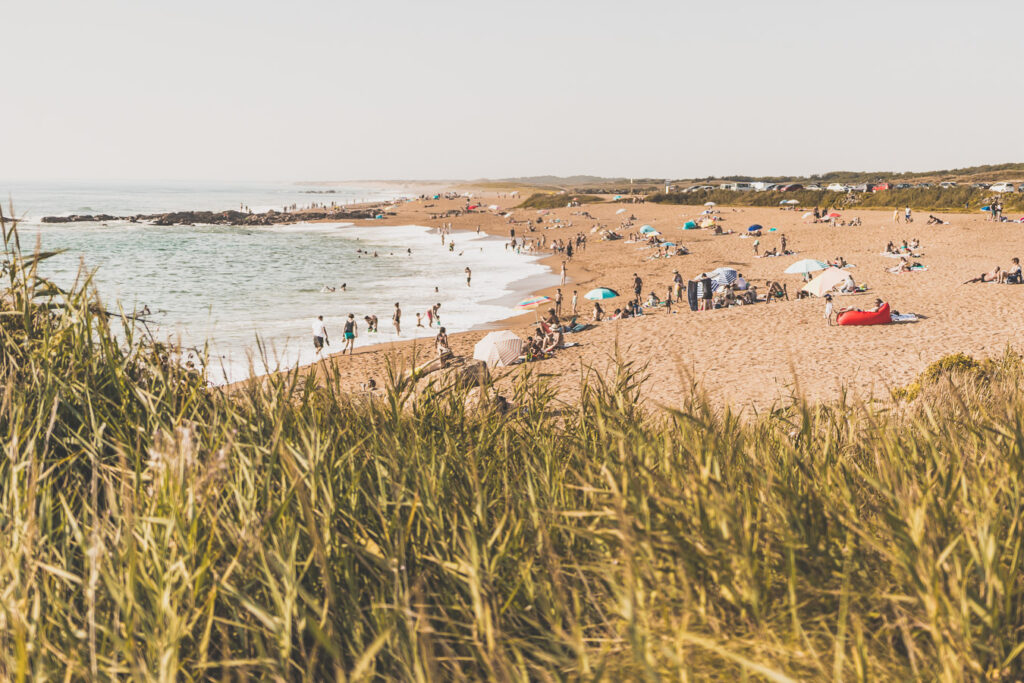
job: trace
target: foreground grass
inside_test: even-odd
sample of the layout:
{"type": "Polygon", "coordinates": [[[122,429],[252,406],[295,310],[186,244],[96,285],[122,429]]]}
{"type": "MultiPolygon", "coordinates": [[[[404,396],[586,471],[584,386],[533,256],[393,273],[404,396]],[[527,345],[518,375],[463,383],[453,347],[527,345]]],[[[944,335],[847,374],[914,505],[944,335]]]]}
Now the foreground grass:
{"type": "Polygon", "coordinates": [[[231,396],[208,388],[167,350],[128,332],[119,343],[84,283],[62,293],[35,275],[36,256],[23,258],[7,225],[0,317],[0,438],[0,678],[279,679],[704,679],[1019,678],[1024,599],[1021,570],[1024,469],[1024,399],[1016,388],[1024,367],[1012,354],[979,368],[958,362],[922,380],[913,400],[881,409],[863,404],[813,408],[800,404],[742,421],[728,411],[715,411],[698,393],[681,409],[645,416],[638,407],[639,373],[626,365],[592,375],[577,407],[556,407],[542,381],[523,376],[511,417],[466,407],[464,390],[436,387],[416,393],[396,380],[382,401],[356,401],[334,390],[335,382],[279,374],[231,396]]]}

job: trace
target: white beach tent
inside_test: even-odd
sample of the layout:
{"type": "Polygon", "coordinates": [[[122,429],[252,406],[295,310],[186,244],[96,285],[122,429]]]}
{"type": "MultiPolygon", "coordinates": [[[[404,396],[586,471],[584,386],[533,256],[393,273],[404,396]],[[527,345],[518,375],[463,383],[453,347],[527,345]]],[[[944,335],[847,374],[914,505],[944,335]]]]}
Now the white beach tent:
{"type": "Polygon", "coordinates": [[[517,360],[522,350],[523,344],[522,340],[511,331],[504,330],[489,333],[475,345],[473,355],[474,359],[485,362],[488,367],[492,367],[509,365],[517,360]]]}
{"type": "Polygon", "coordinates": [[[817,297],[821,297],[835,289],[848,283],[853,284],[853,277],[846,271],[836,267],[830,267],[822,272],[804,286],[803,290],[817,297]]]}

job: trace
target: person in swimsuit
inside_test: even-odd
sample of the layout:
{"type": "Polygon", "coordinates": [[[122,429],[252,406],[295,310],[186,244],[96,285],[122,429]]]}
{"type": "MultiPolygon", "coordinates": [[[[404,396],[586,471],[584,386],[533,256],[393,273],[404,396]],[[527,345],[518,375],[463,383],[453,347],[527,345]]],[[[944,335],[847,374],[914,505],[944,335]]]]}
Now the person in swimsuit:
{"type": "Polygon", "coordinates": [[[998,282],[1000,278],[1001,268],[997,265],[992,272],[984,273],[978,277],[966,281],[961,284],[994,282],[998,282]]]}
{"type": "Polygon", "coordinates": [[[471,269],[467,266],[465,269],[467,287],[469,287],[471,283],[471,269]]]}
{"type": "Polygon", "coordinates": [[[364,320],[367,324],[367,329],[368,333],[373,333],[378,332],[378,321],[377,316],[373,315],[367,315],[369,316],[364,316],[364,320]]]}
{"type": "Polygon", "coordinates": [[[344,333],[345,345],[343,348],[342,354],[343,356],[346,350],[352,355],[354,354],[354,342],[357,332],[357,322],[353,313],[349,313],[344,325],[344,333]]]}
{"type": "Polygon", "coordinates": [[[400,336],[401,310],[398,301],[395,304],[395,309],[392,318],[396,333],[396,335],[400,336]]]}

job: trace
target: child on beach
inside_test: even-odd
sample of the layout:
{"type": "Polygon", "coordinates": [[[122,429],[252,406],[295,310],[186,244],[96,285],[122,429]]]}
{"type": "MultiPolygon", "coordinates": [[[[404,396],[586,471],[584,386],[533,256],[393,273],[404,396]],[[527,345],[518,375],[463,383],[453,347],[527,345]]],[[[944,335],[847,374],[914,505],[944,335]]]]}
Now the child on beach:
{"type": "Polygon", "coordinates": [[[826,320],[827,326],[832,326],[833,306],[832,298],[831,294],[826,294],[824,298],[826,302],[824,316],[826,320]]]}
{"type": "Polygon", "coordinates": [[[578,295],[578,291],[574,289],[572,297],[571,302],[572,315],[577,315],[578,295]]]}

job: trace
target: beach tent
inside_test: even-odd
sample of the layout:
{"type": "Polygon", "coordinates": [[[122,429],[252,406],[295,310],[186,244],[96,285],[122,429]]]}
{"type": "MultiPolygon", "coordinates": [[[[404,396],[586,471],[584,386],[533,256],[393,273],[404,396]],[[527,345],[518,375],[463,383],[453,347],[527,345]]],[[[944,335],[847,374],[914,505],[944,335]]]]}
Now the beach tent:
{"type": "Polygon", "coordinates": [[[709,219],[705,219],[705,220],[701,222],[700,227],[705,228],[713,227],[715,224],[714,220],[709,219]]]}
{"type": "Polygon", "coordinates": [[[584,296],[584,298],[590,300],[601,300],[615,298],[619,296],[619,295],[616,291],[609,288],[597,288],[587,292],[584,296]]]}
{"type": "Polygon", "coordinates": [[[784,272],[788,274],[806,274],[826,269],[829,267],[827,263],[814,259],[803,259],[787,267],[784,272]]]}
{"type": "Polygon", "coordinates": [[[504,366],[512,364],[518,359],[523,347],[523,341],[511,331],[503,330],[489,333],[476,344],[474,348],[473,358],[485,362],[488,367],[504,366]]]}
{"type": "Polygon", "coordinates": [[[689,220],[684,223],[682,230],[690,230],[697,229],[698,226],[694,220],[689,220]]]}
{"type": "Polygon", "coordinates": [[[815,296],[821,297],[835,289],[848,283],[852,284],[853,280],[852,276],[844,270],[836,267],[829,267],[818,275],[801,289],[815,296]]]}
{"type": "Polygon", "coordinates": [[[640,232],[646,234],[647,234],[658,232],[651,226],[649,225],[645,225],[640,228],[640,232]]]}

